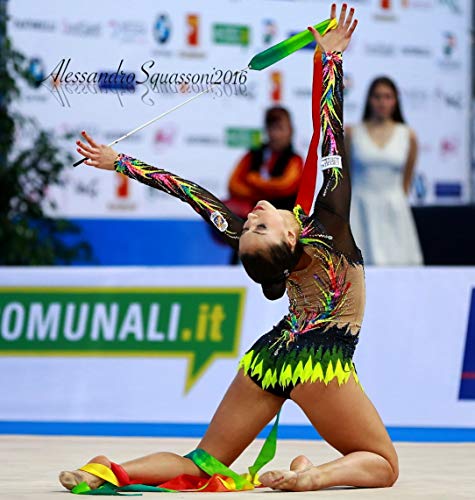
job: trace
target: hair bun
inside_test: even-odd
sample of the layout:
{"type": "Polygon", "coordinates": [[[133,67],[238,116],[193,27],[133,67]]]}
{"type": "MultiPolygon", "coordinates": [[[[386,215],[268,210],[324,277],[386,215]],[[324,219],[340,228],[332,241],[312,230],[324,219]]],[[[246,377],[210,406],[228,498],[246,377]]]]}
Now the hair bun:
{"type": "Polygon", "coordinates": [[[285,280],[284,280],[277,283],[262,285],[262,290],[266,298],[270,300],[276,300],[280,298],[284,295],[286,288],[285,280]]]}

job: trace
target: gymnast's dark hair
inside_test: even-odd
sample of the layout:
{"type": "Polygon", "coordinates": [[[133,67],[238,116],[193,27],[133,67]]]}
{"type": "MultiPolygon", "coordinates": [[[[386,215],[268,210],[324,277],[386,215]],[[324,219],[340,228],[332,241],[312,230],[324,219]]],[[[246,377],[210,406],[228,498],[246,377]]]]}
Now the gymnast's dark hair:
{"type": "Polygon", "coordinates": [[[266,251],[257,251],[253,253],[246,253],[240,255],[241,262],[250,278],[261,285],[265,297],[270,300],[276,300],[284,295],[286,288],[286,280],[298,262],[302,254],[303,250],[302,244],[298,241],[294,251],[285,241],[279,244],[270,246],[266,251]]]}
{"type": "Polygon", "coordinates": [[[396,122],[401,123],[405,123],[405,121],[402,114],[400,101],[399,92],[397,87],[393,80],[388,77],[384,76],[380,76],[372,81],[369,87],[366,100],[363,116],[363,122],[367,121],[371,118],[372,114],[370,99],[374,93],[375,89],[378,85],[385,85],[391,88],[394,93],[396,99],[396,103],[391,118],[396,122]]]}

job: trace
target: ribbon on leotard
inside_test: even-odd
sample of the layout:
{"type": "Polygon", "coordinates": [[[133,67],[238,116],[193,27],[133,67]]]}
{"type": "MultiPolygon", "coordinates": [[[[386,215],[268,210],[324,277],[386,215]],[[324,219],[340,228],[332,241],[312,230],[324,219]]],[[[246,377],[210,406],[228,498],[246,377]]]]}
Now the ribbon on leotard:
{"type": "Polygon", "coordinates": [[[314,196],[315,190],[318,167],[318,147],[320,139],[320,130],[321,126],[320,117],[320,105],[322,93],[322,82],[323,78],[322,61],[322,53],[318,47],[314,55],[313,81],[312,84],[312,116],[313,132],[306,159],[297,198],[295,205],[300,205],[307,214],[311,213],[312,204],[314,196]]]}

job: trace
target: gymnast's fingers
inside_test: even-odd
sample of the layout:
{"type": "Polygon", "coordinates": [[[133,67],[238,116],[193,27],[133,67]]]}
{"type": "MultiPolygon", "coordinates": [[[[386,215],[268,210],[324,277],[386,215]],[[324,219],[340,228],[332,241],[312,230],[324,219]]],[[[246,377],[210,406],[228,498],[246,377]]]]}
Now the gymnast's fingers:
{"type": "Polygon", "coordinates": [[[352,24],[346,35],[347,38],[350,38],[355,30],[359,20],[355,19],[352,24]]]}
{"type": "Polygon", "coordinates": [[[343,26],[345,21],[346,13],[347,9],[347,5],[348,4],[344,3],[341,8],[339,20],[338,22],[339,26],[343,26]]]}
{"type": "Polygon", "coordinates": [[[82,134],[84,138],[88,141],[90,145],[94,147],[98,147],[98,144],[93,140],[91,136],[90,136],[84,131],[82,131],[82,134]]]}
{"type": "Polygon", "coordinates": [[[349,14],[345,22],[345,29],[349,29],[351,25],[351,21],[352,22],[355,10],[354,8],[351,8],[349,12],[349,14]]]}
{"type": "Polygon", "coordinates": [[[95,154],[96,152],[88,145],[83,143],[79,140],[77,140],[76,143],[78,147],[79,147],[90,154],[95,154]]]}
{"type": "Polygon", "coordinates": [[[87,161],[86,159],[84,163],[87,165],[97,167],[99,166],[99,162],[95,160],[88,159],[87,161]]]}
{"type": "Polygon", "coordinates": [[[336,10],[337,8],[335,3],[333,3],[331,7],[331,13],[330,17],[331,19],[335,19],[336,17],[336,10]]]}

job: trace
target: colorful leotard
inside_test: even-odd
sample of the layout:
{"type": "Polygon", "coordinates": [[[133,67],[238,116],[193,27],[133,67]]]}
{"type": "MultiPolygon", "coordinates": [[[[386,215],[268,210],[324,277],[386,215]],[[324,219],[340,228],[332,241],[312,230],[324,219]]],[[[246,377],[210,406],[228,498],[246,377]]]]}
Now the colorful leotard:
{"type": "MultiPolygon", "coordinates": [[[[262,388],[277,395],[288,398],[293,388],[299,383],[320,381],[326,384],[337,378],[339,384],[345,383],[352,377],[358,381],[352,358],[358,339],[364,310],[365,292],[363,262],[361,254],[352,237],[349,220],[351,190],[343,140],[343,78],[341,53],[331,52],[322,55],[322,85],[321,100],[312,103],[313,113],[319,107],[323,133],[322,156],[328,167],[324,171],[324,182],[309,217],[298,205],[293,211],[301,227],[300,241],[304,246],[304,250],[311,258],[311,262],[305,269],[291,272],[286,284],[289,301],[289,312],[272,330],[261,337],[241,359],[239,367],[262,388]]],[[[189,204],[211,225],[221,232],[228,243],[234,248],[238,247],[243,222],[213,195],[201,187],[176,175],[122,154],[115,161],[116,170],[132,178],[172,195],[189,204]]],[[[308,154],[314,156],[316,144],[313,140],[308,154]]]]}

